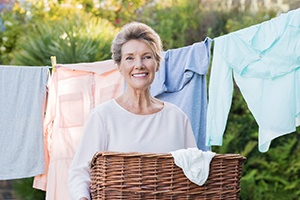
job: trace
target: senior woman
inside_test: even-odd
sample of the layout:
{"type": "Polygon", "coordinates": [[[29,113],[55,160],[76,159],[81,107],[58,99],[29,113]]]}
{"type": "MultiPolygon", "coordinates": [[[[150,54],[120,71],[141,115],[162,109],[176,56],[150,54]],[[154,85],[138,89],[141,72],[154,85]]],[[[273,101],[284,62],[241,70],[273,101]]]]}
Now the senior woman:
{"type": "Polygon", "coordinates": [[[69,177],[69,192],[72,200],[78,200],[90,199],[89,187],[90,183],[89,168],[89,162],[97,151],[139,152],[166,153],[179,149],[190,148],[195,148],[196,144],[189,119],[185,113],[173,104],[161,101],[155,98],[150,95],[150,87],[160,66],[162,47],[160,38],[154,30],[145,24],[137,22],[131,22],[123,27],[114,39],[111,47],[112,57],[124,78],[126,85],[124,92],[121,96],[96,106],[91,112],[87,121],[80,145],[79,145],[70,168],[69,177]]]}

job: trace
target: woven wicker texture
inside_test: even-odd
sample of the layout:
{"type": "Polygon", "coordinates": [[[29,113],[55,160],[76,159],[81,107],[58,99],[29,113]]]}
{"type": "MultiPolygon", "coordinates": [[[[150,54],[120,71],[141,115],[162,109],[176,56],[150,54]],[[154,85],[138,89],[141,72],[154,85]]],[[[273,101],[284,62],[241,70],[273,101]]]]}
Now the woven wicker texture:
{"type": "Polygon", "coordinates": [[[132,200],[139,199],[199,199],[204,200],[227,199],[239,199],[240,189],[240,181],[242,174],[242,166],[246,159],[238,154],[216,154],[212,160],[210,166],[210,171],[209,176],[205,184],[201,186],[196,185],[187,179],[181,168],[177,167],[171,154],[130,153],[106,152],[99,152],[95,154],[91,163],[91,183],[90,188],[92,200],[109,199],[113,200],[120,199],[128,199],[132,200]]]}

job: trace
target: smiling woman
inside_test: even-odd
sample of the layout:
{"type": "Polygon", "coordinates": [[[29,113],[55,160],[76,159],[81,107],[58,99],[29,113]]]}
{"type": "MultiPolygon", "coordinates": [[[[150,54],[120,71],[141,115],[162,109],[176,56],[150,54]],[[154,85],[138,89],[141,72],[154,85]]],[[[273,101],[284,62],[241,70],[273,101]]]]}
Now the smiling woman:
{"type": "Polygon", "coordinates": [[[117,98],[117,102],[123,107],[128,110],[136,114],[149,114],[154,113],[160,110],[163,106],[162,102],[156,101],[150,97],[149,93],[151,84],[154,80],[155,74],[159,67],[159,63],[154,59],[154,55],[151,49],[148,44],[142,41],[136,40],[131,40],[123,45],[122,50],[122,58],[120,63],[118,66],[120,71],[123,75],[126,82],[126,89],[125,93],[121,97],[117,98]],[[145,98],[145,100],[153,100],[154,105],[148,104],[151,106],[144,107],[140,103],[136,104],[133,100],[139,98],[145,98]],[[132,102],[132,104],[128,104],[128,102],[132,102]],[[155,107],[157,109],[150,110],[155,107]]]}
{"type": "Polygon", "coordinates": [[[161,51],[162,53],[162,44],[159,35],[151,28],[145,24],[136,22],[132,22],[124,26],[123,28],[115,38],[111,48],[113,60],[116,62],[120,71],[123,75],[127,86],[123,95],[116,99],[117,103],[130,112],[143,115],[156,113],[163,108],[163,102],[157,100],[150,95],[150,88],[155,76],[155,72],[158,71],[160,62],[162,58],[161,51]]]}
{"type": "Polygon", "coordinates": [[[111,47],[112,57],[124,77],[126,87],[123,93],[118,97],[98,105],[90,114],[86,124],[83,136],[72,163],[69,174],[69,192],[73,200],[84,199],[90,199],[90,170],[89,163],[96,152],[105,151],[132,152],[166,153],[180,149],[195,148],[196,144],[190,121],[185,113],[173,104],[161,101],[150,95],[150,88],[160,64],[162,48],[161,41],[157,33],[151,28],[145,24],[133,22],[124,26],[114,39],[111,47]]]}

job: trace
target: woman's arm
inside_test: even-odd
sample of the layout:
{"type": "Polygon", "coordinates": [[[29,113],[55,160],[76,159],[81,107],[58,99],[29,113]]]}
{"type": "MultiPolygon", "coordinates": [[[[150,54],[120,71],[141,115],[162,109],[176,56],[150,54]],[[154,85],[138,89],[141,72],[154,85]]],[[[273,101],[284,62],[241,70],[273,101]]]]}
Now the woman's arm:
{"type": "Polygon", "coordinates": [[[104,134],[105,131],[103,127],[101,118],[97,112],[92,111],[89,116],[80,142],[76,150],[76,152],[70,167],[69,174],[69,178],[68,183],[69,193],[72,200],[85,199],[89,199],[90,197],[90,164],[89,164],[92,159],[94,155],[97,151],[103,150],[105,141],[104,134]]]}

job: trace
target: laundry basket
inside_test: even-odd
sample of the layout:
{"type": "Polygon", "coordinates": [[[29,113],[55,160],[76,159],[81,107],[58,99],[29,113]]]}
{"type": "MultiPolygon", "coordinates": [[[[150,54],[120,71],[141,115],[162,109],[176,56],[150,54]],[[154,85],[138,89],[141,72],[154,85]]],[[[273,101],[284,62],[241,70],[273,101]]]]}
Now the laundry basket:
{"type": "Polygon", "coordinates": [[[171,154],[132,153],[108,152],[99,152],[94,155],[91,164],[91,182],[90,189],[92,200],[108,199],[112,200],[123,199],[133,200],[138,199],[144,200],[145,199],[199,199],[204,200],[227,199],[239,199],[240,189],[240,181],[242,174],[242,166],[246,158],[238,154],[216,154],[212,160],[210,166],[210,171],[209,176],[205,184],[201,186],[196,185],[187,179],[181,168],[177,167],[171,154]]]}

